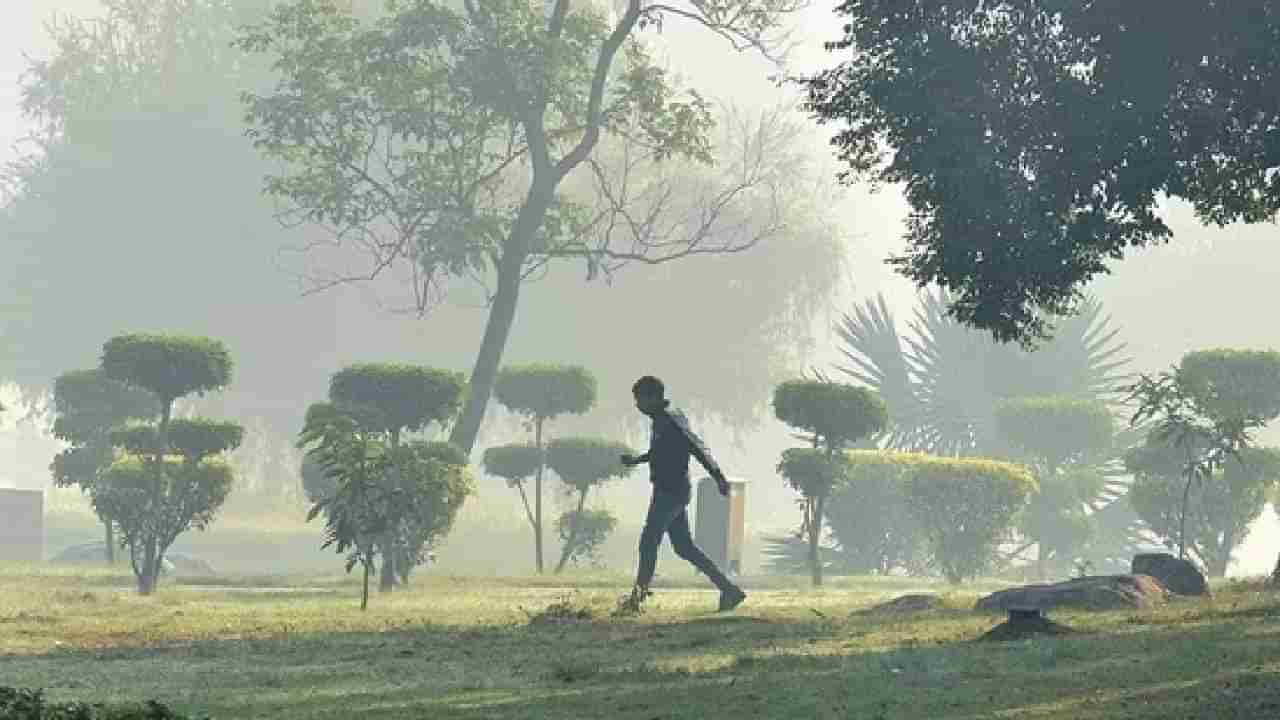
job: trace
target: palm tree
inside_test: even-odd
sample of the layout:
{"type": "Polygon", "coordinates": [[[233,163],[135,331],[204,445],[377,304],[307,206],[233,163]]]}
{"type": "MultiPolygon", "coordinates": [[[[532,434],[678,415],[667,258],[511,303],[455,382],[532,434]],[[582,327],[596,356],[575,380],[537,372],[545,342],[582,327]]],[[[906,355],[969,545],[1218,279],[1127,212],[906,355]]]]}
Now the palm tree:
{"type": "MultiPolygon", "coordinates": [[[[842,316],[836,327],[846,362],[835,369],[878,392],[890,409],[890,425],[874,440],[881,447],[951,456],[977,455],[1013,459],[1017,454],[997,432],[996,415],[1000,401],[1020,397],[1049,395],[1119,404],[1124,397],[1121,389],[1130,378],[1125,369],[1131,360],[1098,299],[1086,297],[1078,314],[1058,320],[1055,336],[1033,352],[1014,344],[997,343],[986,333],[968,328],[946,314],[951,297],[944,290],[924,292],[904,333],[882,295],[860,302],[842,316]]],[[[1124,428],[1117,433],[1113,457],[1102,458],[1099,468],[1107,479],[1095,496],[1086,500],[1086,509],[1103,531],[1094,538],[1112,545],[1125,537],[1125,548],[1134,547],[1135,518],[1127,502],[1115,503],[1126,495],[1130,481],[1122,463],[1123,450],[1141,441],[1145,428],[1124,428]]]]}

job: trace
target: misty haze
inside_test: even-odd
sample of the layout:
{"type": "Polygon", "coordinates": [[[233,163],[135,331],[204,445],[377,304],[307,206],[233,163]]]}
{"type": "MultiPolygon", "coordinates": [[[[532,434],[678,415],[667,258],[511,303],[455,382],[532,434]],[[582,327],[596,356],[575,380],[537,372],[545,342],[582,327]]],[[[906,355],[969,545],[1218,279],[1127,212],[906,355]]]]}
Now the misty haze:
{"type": "Polygon", "coordinates": [[[995,3],[608,0],[21,0],[0,7],[0,719],[70,717],[76,702],[104,704],[75,717],[144,718],[153,699],[173,718],[948,718],[1275,717],[1280,706],[1280,661],[1271,628],[1280,598],[1280,327],[1272,319],[1280,256],[1275,219],[1280,206],[1280,2],[995,3]]]}

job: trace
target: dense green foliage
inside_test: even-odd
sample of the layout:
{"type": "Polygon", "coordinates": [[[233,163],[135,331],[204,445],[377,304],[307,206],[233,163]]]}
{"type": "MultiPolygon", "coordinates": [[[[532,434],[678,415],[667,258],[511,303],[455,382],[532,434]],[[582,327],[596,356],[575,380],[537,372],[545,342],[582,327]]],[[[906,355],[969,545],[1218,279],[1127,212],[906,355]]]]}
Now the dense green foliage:
{"type": "Polygon", "coordinates": [[[151,392],[161,401],[163,419],[168,420],[168,411],[174,400],[192,394],[202,394],[225,387],[230,382],[232,363],[229,353],[222,342],[209,338],[138,333],[113,337],[103,346],[101,367],[108,377],[151,392]]]}
{"type": "Polygon", "coordinates": [[[615,524],[611,516],[590,513],[585,507],[589,491],[611,479],[626,477],[633,468],[622,464],[621,456],[634,453],[633,449],[624,443],[604,439],[577,437],[552,439],[546,449],[546,463],[564,483],[570,495],[576,495],[576,508],[560,518],[557,528],[563,542],[561,556],[555,571],[560,572],[573,557],[592,554],[615,524]],[[586,531],[586,535],[576,535],[578,530],[586,531]],[[581,544],[591,542],[589,547],[581,544]]]}
{"type": "Polygon", "coordinates": [[[836,483],[826,505],[827,522],[837,547],[825,554],[842,573],[887,575],[899,571],[914,575],[926,574],[928,564],[921,529],[907,507],[905,480],[917,455],[892,451],[852,450],[845,454],[847,465],[840,482],[836,483]]]}
{"type": "Polygon", "coordinates": [[[189,716],[174,711],[162,703],[152,700],[143,704],[107,706],[101,703],[67,702],[50,702],[46,700],[43,690],[0,686],[0,717],[10,720],[186,720],[189,716]]]}
{"type": "Polygon", "coordinates": [[[225,387],[231,380],[232,360],[222,341],[203,337],[150,334],[129,334],[110,338],[102,348],[102,371],[105,376],[135,388],[147,390],[158,399],[158,421],[151,425],[132,424],[109,431],[112,444],[128,452],[108,469],[92,493],[93,506],[119,524],[122,545],[128,546],[140,593],[149,595],[156,588],[165,552],[179,535],[191,528],[205,530],[228,496],[233,483],[233,470],[216,456],[236,448],[243,439],[243,428],[233,423],[201,419],[171,419],[175,400],[225,387]]]}
{"type": "Polygon", "coordinates": [[[511,411],[535,419],[552,420],[564,414],[582,414],[595,407],[597,396],[597,380],[591,372],[581,366],[561,366],[542,363],[510,366],[505,367],[499,372],[494,388],[494,395],[498,402],[511,411]]]}
{"type": "Polygon", "coordinates": [[[821,584],[823,563],[820,556],[825,502],[832,488],[845,474],[844,447],[883,431],[888,422],[888,411],[884,402],[874,390],[820,379],[787,381],[774,388],[773,403],[775,416],[783,422],[807,433],[813,449],[795,448],[784,450],[777,472],[802,496],[800,503],[802,514],[801,533],[809,538],[811,579],[815,586],[821,584]]]}
{"type": "Polygon", "coordinates": [[[433,548],[448,535],[466,498],[475,491],[465,452],[447,442],[401,441],[398,434],[405,427],[390,424],[389,418],[415,423],[416,428],[434,420],[447,422],[457,407],[457,392],[436,392],[433,385],[417,382],[424,377],[451,377],[440,372],[379,365],[359,367],[334,384],[347,400],[313,404],[308,408],[297,446],[305,450],[302,471],[311,505],[307,520],[325,515],[324,547],[345,555],[348,573],[359,563],[363,570],[362,610],[367,608],[369,576],[378,557],[382,558],[380,588],[384,591],[407,581],[411,569],[427,561],[433,548]],[[420,406],[416,411],[386,389],[397,378],[411,378],[405,392],[419,391],[419,401],[435,400],[442,407],[420,406]],[[389,383],[365,382],[387,367],[392,367],[389,383]]]}
{"type": "Polygon", "coordinates": [[[333,375],[330,382],[329,397],[332,403],[348,406],[364,406],[375,409],[380,414],[378,426],[398,439],[400,432],[421,430],[434,421],[444,425],[457,416],[466,386],[463,374],[427,367],[387,363],[367,363],[348,366],[333,375]]]}
{"type": "Polygon", "coordinates": [[[1009,538],[1017,514],[1022,511],[1037,488],[1034,476],[1023,467],[1005,462],[970,458],[944,458],[920,456],[913,460],[906,478],[907,508],[922,529],[933,563],[950,582],[957,583],[992,569],[997,545],[1009,538]]]}
{"type": "Polygon", "coordinates": [[[1012,447],[1052,468],[1057,468],[1068,462],[1089,463],[1104,457],[1111,451],[1114,432],[1114,420],[1110,409],[1104,402],[1056,396],[1045,397],[1027,396],[1003,401],[997,406],[997,426],[1000,433],[1012,447]]]}
{"type": "MultiPolygon", "coordinates": [[[[1128,460],[1131,466],[1145,468],[1148,474],[1167,474],[1172,453],[1180,458],[1183,483],[1178,536],[1179,557],[1184,557],[1187,551],[1187,520],[1193,481],[1212,482],[1217,473],[1253,445],[1253,435],[1280,411],[1276,398],[1280,395],[1280,353],[1230,350],[1190,352],[1171,370],[1152,375],[1143,374],[1127,390],[1137,406],[1130,423],[1152,422],[1146,451],[1128,460]]],[[[1155,500],[1148,497],[1148,512],[1155,500]]]]}
{"type": "Polygon", "coordinates": [[[848,168],[844,176],[904,185],[911,210],[904,252],[890,261],[921,287],[935,283],[955,293],[948,311],[966,324],[990,331],[999,339],[1031,340],[1047,331],[1047,316],[1077,307],[1083,285],[1132,248],[1168,239],[1173,234],[1156,205],[1168,196],[1192,202],[1201,221],[1217,223],[1270,221],[1280,206],[1280,181],[1274,174],[1280,99],[1268,90],[1278,80],[1280,16],[1269,3],[1143,0],[1115,3],[1014,1],[978,2],[848,0],[836,8],[842,30],[828,49],[848,56],[837,65],[805,79],[809,107],[821,121],[842,125],[832,143],[848,168]]]}
{"type": "MultiPolygon", "coordinates": [[[[548,460],[544,432],[546,422],[567,414],[582,415],[593,408],[597,399],[597,381],[590,371],[580,366],[532,363],[505,367],[499,372],[494,390],[496,399],[509,410],[524,417],[533,433],[532,455],[518,451],[500,451],[494,457],[495,461],[535,462],[532,473],[524,476],[534,478],[532,505],[526,487],[510,473],[518,468],[506,468],[507,474],[502,474],[511,486],[519,491],[534,537],[535,570],[543,572],[543,472],[548,460]]],[[[571,465],[579,460],[571,456],[575,447],[572,443],[561,450],[561,461],[571,465]]],[[[587,468],[570,467],[573,476],[596,477],[596,471],[576,472],[587,468]]],[[[568,556],[562,553],[560,568],[568,556]]],[[[487,450],[485,456],[487,465],[489,454],[487,450]]],[[[611,461],[617,465],[617,455],[611,461]]]]}
{"type": "Polygon", "coordinates": [[[1190,352],[1184,355],[1178,366],[1179,375],[1189,394],[1196,399],[1206,416],[1214,419],[1253,418],[1268,421],[1280,416],[1280,352],[1232,349],[1213,349],[1190,352]]]}
{"type": "Polygon", "coordinates": [[[513,487],[522,485],[526,480],[533,477],[543,463],[543,452],[532,444],[515,444],[487,448],[482,455],[482,465],[485,473],[504,479],[513,487]]]}
{"type": "MultiPolygon", "coordinates": [[[[110,432],[130,420],[145,420],[154,418],[160,409],[158,400],[151,393],[110,378],[99,368],[64,373],[55,379],[53,398],[54,419],[52,428],[53,436],[69,444],[55,456],[50,466],[55,487],[78,487],[84,492],[91,493],[100,476],[116,458],[110,432]]],[[[100,514],[106,533],[106,561],[111,562],[114,558],[113,519],[100,514]]]]}
{"type": "MultiPolygon", "coordinates": [[[[692,198],[717,210],[701,214],[708,222],[671,234],[652,222],[628,222],[637,202],[630,183],[663,187],[658,166],[676,156],[711,165],[711,105],[696,93],[677,94],[667,71],[654,62],[635,32],[671,11],[700,21],[724,36],[764,48],[781,15],[798,7],[785,0],[738,0],[723,8],[694,3],[686,9],[633,4],[611,18],[600,6],[561,3],[552,8],[522,0],[479,0],[460,7],[436,2],[392,3],[377,20],[363,25],[328,1],[298,0],[276,6],[266,22],[246,30],[235,45],[246,52],[271,59],[280,74],[272,91],[245,93],[250,137],[264,156],[284,162],[279,173],[267,176],[266,192],[284,203],[292,220],[327,225],[339,237],[360,238],[375,274],[399,261],[409,266],[418,310],[440,300],[454,279],[492,280],[487,326],[469,379],[470,393],[450,439],[469,453],[473,448],[514,321],[521,286],[528,274],[558,259],[582,260],[591,279],[634,259],[656,264],[693,255],[747,249],[767,233],[716,233],[723,208],[754,198],[768,204],[782,177],[748,171],[727,179],[728,194],[692,198]],[[567,177],[585,165],[595,189],[590,200],[569,197],[567,177]],[[620,174],[596,153],[606,137],[626,146],[620,174]]],[[[687,198],[670,192],[666,200],[687,198]]]]}
{"type": "Polygon", "coordinates": [[[778,385],[774,393],[773,404],[776,418],[791,426],[810,433],[817,438],[818,445],[829,450],[837,450],[883,430],[888,421],[888,413],[885,403],[874,391],[864,388],[818,380],[792,380],[778,385]]]}
{"type": "Polygon", "coordinates": [[[1097,503],[1106,488],[1103,463],[1114,456],[1114,422],[1110,408],[1104,402],[1057,396],[1041,397],[1029,396],[1002,401],[997,407],[997,428],[1008,444],[1017,451],[1016,458],[1026,463],[1036,476],[1038,487],[1020,523],[1022,534],[1036,543],[1038,570],[1042,578],[1052,560],[1059,572],[1069,571],[1073,561],[1079,558],[1094,535],[1094,518],[1086,511],[1097,503]]]}
{"type": "Polygon", "coordinates": [[[556,530],[564,548],[562,552],[566,562],[578,565],[586,563],[596,566],[601,565],[600,548],[617,526],[617,520],[608,509],[567,510],[557,519],[556,530]]]}
{"type": "MultiPolygon", "coordinates": [[[[1246,539],[1251,525],[1262,513],[1269,493],[1280,479],[1280,450],[1250,447],[1227,459],[1209,478],[1192,483],[1188,491],[1186,511],[1186,552],[1212,576],[1223,577],[1228,569],[1234,553],[1246,539]]],[[[1170,444],[1149,439],[1145,445],[1132,450],[1126,458],[1128,468],[1136,476],[1129,500],[1155,539],[1171,548],[1179,547],[1183,505],[1185,453],[1170,444]]]]}
{"type": "Polygon", "coordinates": [[[179,535],[191,529],[206,530],[234,487],[234,473],[231,467],[221,460],[196,461],[167,455],[160,463],[151,457],[126,455],[113,463],[102,475],[102,480],[90,494],[95,511],[114,520],[119,529],[121,546],[129,548],[131,563],[141,593],[148,594],[154,591],[166,552],[179,535]]]}

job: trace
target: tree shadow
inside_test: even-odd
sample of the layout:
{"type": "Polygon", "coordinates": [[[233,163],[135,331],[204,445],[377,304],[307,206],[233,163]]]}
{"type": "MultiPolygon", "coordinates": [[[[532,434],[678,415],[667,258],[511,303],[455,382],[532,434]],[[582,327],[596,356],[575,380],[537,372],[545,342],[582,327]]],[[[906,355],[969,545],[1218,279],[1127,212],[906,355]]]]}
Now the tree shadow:
{"type": "Polygon", "coordinates": [[[379,632],[355,631],[280,633],[258,638],[204,640],[96,650],[60,650],[42,654],[0,656],[0,677],[17,686],[49,688],[53,700],[160,700],[182,710],[208,713],[217,718],[461,718],[608,718],[612,720],[699,718],[936,718],[975,720],[992,717],[1064,718],[1275,717],[1280,685],[1272,650],[1280,628],[1264,621],[1280,612],[1280,606],[1217,611],[1212,623],[1181,626],[1134,615],[1135,624],[1108,631],[1008,643],[969,642],[1001,617],[949,609],[911,616],[779,619],[740,614],[588,621],[540,627],[523,624],[480,626],[417,624],[379,632]],[[911,636],[927,618],[973,621],[955,626],[962,636],[922,643],[911,636]],[[900,640],[870,649],[858,645],[868,635],[890,631],[900,640]],[[1240,624],[1239,619],[1263,619],[1263,623],[1240,624]]]}

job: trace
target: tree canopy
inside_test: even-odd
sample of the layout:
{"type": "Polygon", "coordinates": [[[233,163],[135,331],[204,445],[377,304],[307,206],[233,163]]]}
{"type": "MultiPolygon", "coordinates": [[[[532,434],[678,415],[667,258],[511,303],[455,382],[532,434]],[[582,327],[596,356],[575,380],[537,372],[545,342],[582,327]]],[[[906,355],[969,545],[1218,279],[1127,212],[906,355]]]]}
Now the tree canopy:
{"type": "MultiPolygon", "coordinates": [[[[783,178],[769,153],[746,137],[742,166],[719,172],[719,187],[703,188],[681,183],[698,178],[663,174],[661,165],[675,156],[711,164],[711,105],[695,92],[681,93],[634,33],[671,15],[701,23],[722,36],[768,52],[782,15],[800,6],[789,0],[738,0],[723,6],[694,2],[687,8],[631,0],[615,18],[601,7],[559,0],[552,6],[526,0],[467,0],[461,9],[429,0],[390,2],[385,16],[366,24],[324,0],[296,0],[276,7],[266,23],[247,29],[236,45],[272,59],[280,78],[271,93],[245,93],[250,136],[264,156],[284,161],[281,173],[267,176],[266,192],[285,202],[294,221],[319,224],[368,253],[374,276],[394,264],[408,268],[420,312],[439,297],[448,279],[475,278],[485,284],[489,315],[470,379],[471,392],[450,441],[471,452],[514,321],[522,281],[554,259],[581,258],[589,279],[627,262],[661,263],[690,256],[742,251],[779,230],[778,219],[719,233],[722,211],[742,203],[775,208],[783,178]],[[578,168],[588,169],[595,202],[572,197],[565,181],[578,168]],[[604,162],[600,152],[605,136],[621,143],[620,164],[604,162]]],[[[361,277],[342,271],[331,282],[361,277]]]]}
{"type": "Polygon", "coordinates": [[[1036,341],[1049,331],[1051,315],[1077,308],[1084,284],[1134,248],[1168,240],[1173,234],[1157,209],[1163,196],[1187,200],[1204,223],[1257,222],[1273,219],[1280,208],[1280,143],[1273,129],[1280,118],[1280,97],[1270,90],[1280,78],[1280,12],[1269,3],[1142,0],[1120,3],[1004,1],[955,3],[938,0],[846,0],[835,9],[844,22],[842,34],[826,48],[850,56],[833,67],[804,78],[808,106],[820,121],[841,125],[832,143],[847,167],[841,178],[904,184],[911,209],[903,251],[889,262],[920,286],[936,283],[954,293],[948,313],[1003,340],[1036,341]]]}

